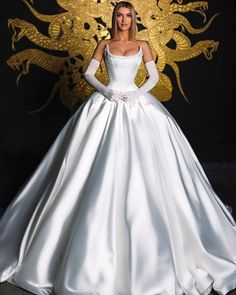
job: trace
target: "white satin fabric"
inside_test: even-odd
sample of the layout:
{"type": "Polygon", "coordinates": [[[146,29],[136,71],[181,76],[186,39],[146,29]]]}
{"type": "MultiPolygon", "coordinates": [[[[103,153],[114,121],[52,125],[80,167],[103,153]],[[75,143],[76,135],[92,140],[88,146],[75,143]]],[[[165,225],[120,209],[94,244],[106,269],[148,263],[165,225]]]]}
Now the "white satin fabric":
{"type": "MultiPolygon", "coordinates": [[[[236,287],[236,224],[233,218],[214,191],[189,143],[175,120],[167,110],[152,94],[148,93],[135,101],[111,101],[95,91],[80,107],[70,119],[62,130],[36,170],[8,207],[0,222],[0,282],[8,281],[38,295],[184,295],[209,294],[212,287],[220,294],[225,294],[236,287]]],[[[110,78],[110,86],[117,90],[131,91],[137,88],[134,79],[142,59],[142,50],[132,56],[125,57],[113,55],[106,46],[105,58],[110,78]]]]}

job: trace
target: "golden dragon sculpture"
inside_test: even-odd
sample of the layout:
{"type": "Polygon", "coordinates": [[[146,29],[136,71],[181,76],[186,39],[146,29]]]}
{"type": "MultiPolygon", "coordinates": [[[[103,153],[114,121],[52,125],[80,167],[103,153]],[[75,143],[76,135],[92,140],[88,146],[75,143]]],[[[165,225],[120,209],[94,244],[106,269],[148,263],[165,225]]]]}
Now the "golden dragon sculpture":
{"type": "MultiPolygon", "coordinates": [[[[17,18],[8,20],[8,26],[13,30],[12,41],[12,49],[16,50],[16,44],[24,37],[41,48],[65,53],[66,57],[61,57],[46,53],[42,50],[36,49],[27,49],[13,55],[7,60],[7,64],[13,69],[21,71],[16,80],[18,86],[21,77],[29,73],[31,63],[58,76],[58,81],[54,86],[48,100],[35,111],[39,111],[45,108],[54,97],[57,90],[63,104],[73,109],[90,95],[93,90],[84,79],[83,73],[86,68],[98,41],[103,38],[110,39],[111,15],[115,3],[107,0],[57,0],[57,4],[66,11],[55,15],[48,15],[40,13],[33,7],[32,1],[21,0],[38,20],[48,23],[48,36],[43,35],[34,24],[17,18]]],[[[138,29],[137,38],[149,41],[160,76],[160,81],[152,91],[159,100],[166,101],[171,99],[173,90],[172,82],[165,72],[166,65],[170,66],[174,71],[178,87],[184,98],[188,101],[182,87],[178,62],[183,62],[203,54],[207,59],[211,59],[219,43],[213,40],[198,41],[193,46],[185,31],[189,34],[201,34],[209,28],[217,14],[207,22],[206,11],[208,7],[207,1],[199,1],[183,4],[181,0],[174,1],[170,0],[149,0],[145,3],[138,0],[132,0],[137,13],[137,25],[138,29]],[[203,17],[203,26],[199,28],[194,28],[184,14],[189,12],[198,13],[203,17]]],[[[96,75],[104,84],[108,79],[105,65],[103,61],[96,75]]],[[[136,78],[136,84],[141,85],[145,79],[145,67],[142,63],[136,78]]]]}

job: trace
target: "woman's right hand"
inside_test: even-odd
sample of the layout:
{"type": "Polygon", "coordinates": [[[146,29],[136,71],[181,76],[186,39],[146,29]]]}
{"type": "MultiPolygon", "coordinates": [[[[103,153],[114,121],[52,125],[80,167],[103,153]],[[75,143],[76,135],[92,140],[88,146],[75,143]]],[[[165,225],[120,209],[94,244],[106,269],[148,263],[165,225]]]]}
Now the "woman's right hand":
{"type": "Polygon", "coordinates": [[[118,100],[124,101],[128,101],[129,96],[133,93],[133,91],[129,92],[118,91],[116,90],[110,89],[107,94],[107,98],[111,101],[120,101],[118,100]]]}

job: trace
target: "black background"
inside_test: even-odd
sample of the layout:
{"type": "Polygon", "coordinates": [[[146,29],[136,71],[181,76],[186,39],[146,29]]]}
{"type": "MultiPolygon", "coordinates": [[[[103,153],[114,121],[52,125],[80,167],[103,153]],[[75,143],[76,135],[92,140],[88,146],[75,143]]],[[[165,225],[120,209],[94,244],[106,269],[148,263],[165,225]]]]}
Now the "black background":
{"type": "MultiPolygon", "coordinates": [[[[186,102],[179,92],[173,71],[167,67],[165,71],[172,79],[174,86],[173,97],[171,101],[163,103],[176,119],[188,139],[201,163],[231,163],[236,162],[236,122],[235,109],[236,105],[235,94],[236,42],[236,0],[209,0],[208,19],[216,13],[221,12],[206,32],[191,37],[192,43],[202,40],[213,40],[221,42],[212,60],[208,61],[203,54],[196,58],[179,64],[183,87],[190,103],[186,102]]],[[[47,34],[47,24],[43,23],[36,19],[21,1],[12,0],[1,5],[1,29],[0,33],[1,47],[1,57],[0,129],[0,207],[6,206],[14,196],[19,188],[27,179],[36,167],[71,114],[70,110],[65,107],[57,97],[43,112],[32,114],[27,113],[42,105],[47,99],[58,77],[32,65],[29,74],[23,77],[18,89],[15,82],[18,72],[11,69],[6,65],[6,60],[15,53],[11,48],[11,37],[12,33],[7,26],[7,18],[17,18],[26,20],[35,24],[42,33],[47,34]]],[[[56,14],[63,11],[54,0],[36,0],[34,6],[39,12],[46,14],[56,14]]],[[[38,48],[24,37],[20,42],[16,43],[16,52],[29,48],[38,48]]],[[[202,23],[200,15],[189,13],[188,18],[193,27],[200,27],[202,23]]],[[[59,53],[51,52],[55,55],[59,53]]]]}

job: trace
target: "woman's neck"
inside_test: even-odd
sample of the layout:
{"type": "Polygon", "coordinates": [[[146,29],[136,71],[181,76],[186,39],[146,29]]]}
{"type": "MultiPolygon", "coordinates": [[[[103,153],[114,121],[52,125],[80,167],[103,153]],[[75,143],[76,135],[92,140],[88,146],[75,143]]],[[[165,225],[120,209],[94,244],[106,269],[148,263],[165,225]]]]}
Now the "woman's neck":
{"type": "Polygon", "coordinates": [[[118,31],[118,36],[117,36],[119,40],[120,41],[124,42],[128,42],[129,40],[129,31],[118,31]]]}

